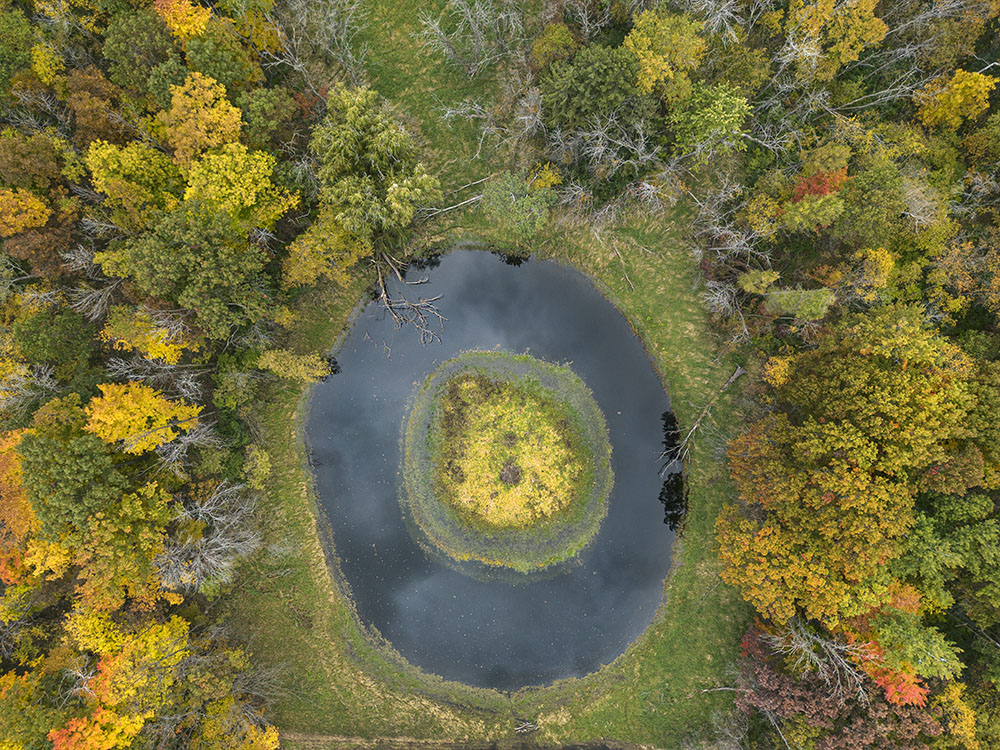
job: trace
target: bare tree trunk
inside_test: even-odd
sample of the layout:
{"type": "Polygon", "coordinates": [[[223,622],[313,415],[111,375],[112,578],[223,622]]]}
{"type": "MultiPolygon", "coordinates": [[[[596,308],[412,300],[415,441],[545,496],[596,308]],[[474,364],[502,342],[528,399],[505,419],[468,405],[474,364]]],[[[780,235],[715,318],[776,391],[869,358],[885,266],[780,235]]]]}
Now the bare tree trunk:
{"type": "Polygon", "coordinates": [[[660,471],[662,476],[675,462],[682,461],[686,458],[689,452],[691,440],[703,421],[710,413],[712,407],[734,382],[747,371],[741,366],[737,366],[733,373],[703,408],[693,424],[684,437],[676,447],[664,451],[659,455],[659,460],[667,459],[667,463],[660,471]]]}

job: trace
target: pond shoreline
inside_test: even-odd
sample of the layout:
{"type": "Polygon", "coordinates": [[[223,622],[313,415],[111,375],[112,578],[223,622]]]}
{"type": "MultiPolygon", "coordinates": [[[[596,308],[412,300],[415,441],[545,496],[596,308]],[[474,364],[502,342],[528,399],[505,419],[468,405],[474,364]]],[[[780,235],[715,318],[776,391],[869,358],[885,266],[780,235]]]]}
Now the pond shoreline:
{"type": "MultiPolygon", "coordinates": [[[[334,544],[359,615],[417,667],[472,685],[512,690],[589,674],[615,659],[651,622],[661,601],[672,534],[662,522],[661,480],[655,459],[662,446],[662,413],[669,409],[669,399],[644,349],[619,311],[605,301],[585,276],[555,263],[535,263],[516,268],[487,253],[464,250],[445,256],[425,274],[429,279],[420,294],[443,297],[439,305],[449,322],[431,345],[410,329],[401,329],[373,302],[338,357],[342,372],[315,388],[309,420],[311,456],[321,503],[334,530],[334,544]],[[578,564],[551,576],[514,586],[504,579],[465,576],[421,550],[404,524],[399,505],[398,485],[401,456],[396,436],[414,385],[445,360],[471,347],[530,353],[551,361],[571,361],[609,420],[615,483],[606,521],[578,564]]],[[[406,282],[398,282],[398,293],[407,293],[406,282]]]]}
{"type": "MultiPolygon", "coordinates": [[[[572,689],[574,682],[594,677],[623,659],[635,641],[611,661],[582,676],[560,677],[544,684],[527,685],[512,691],[500,691],[446,678],[413,664],[382,633],[377,626],[364,620],[359,614],[351,585],[344,574],[342,562],[337,552],[332,527],[320,501],[315,485],[315,468],[312,462],[313,451],[305,428],[310,414],[315,385],[308,385],[299,399],[297,431],[304,449],[303,468],[307,475],[311,508],[314,514],[327,568],[334,585],[349,607],[356,627],[375,649],[411,679],[420,681],[425,697],[441,700],[444,696],[439,691],[444,690],[449,701],[455,698],[454,692],[472,691],[473,695],[464,696],[459,705],[475,710],[482,707],[475,705],[487,695],[493,696],[519,694],[528,695],[555,687],[572,689]]],[[[623,318],[638,341],[656,374],[664,393],[668,393],[663,373],[640,327],[609,288],[576,264],[552,258],[540,258],[533,254],[524,258],[524,262],[548,262],[579,273],[623,318]]],[[[358,299],[327,354],[336,357],[372,300],[374,286],[369,286],[358,299]]],[[[649,629],[662,617],[666,606],[669,580],[678,570],[682,539],[678,534],[672,544],[669,567],[662,581],[662,593],[652,619],[635,640],[643,638],[649,629]]],[[[415,259],[417,263],[430,259],[439,260],[455,252],[466,251],[480,252],[507,258],[508,254],[475,241],[466,240],[453,243],[443,250],[437,249],[415,259]]],[[[355,661],[359,668],[365,669],[365,661],[355,661]]]]}
{"type": "MultiPolygon", "coordinates": [[[[253,645],[272,654],[267,660],[298,664],[314,690],[308,703],[293,695],[279,700],[277,717],[282,727],[346,735],[494,738],[508,736],[516,716],[536,717],[542,728],[538,738],[562,742],[609,736],[640,742],[670,743],[702,724],[721,701],[719,695],[695,692],[667,715],[632,703],[654,686],[701,671],[702,679],[717,679],[730,656],[711,665],[704,660],[734,649],[746,618],[744,606],[714,580],[715,558],[707,535],[728,484],[723,465],[703,454],[697,441],[689,468],[694,474],[689,518],[694,546],[677,539],[670,570],[662,582],[662,598],[649,626],[621,655],[591,675],[525,688],[509,694],[442,680],[407,663],[378,633],[365,628],[357,615],[336,564],[336,552],[319,543],[316,497],[302,486],[302,472],[312,480],[304,439],[287,443],[280,424],[302,424],[309,407],[309,389],[284,388],[265,419],[276,456],[302,451],[270,495],[269,505],[282,515],[307,511],[316,551],[293,564],[301,583],[291,596],[314,624],[307,631],[290,621],[274,629],[266,623],[288,621],[288,608],[257,575],[264,589],[236,608],[253,619],[242,618],[253,645]],[[369,716],[349,693],[338,699],[340,687],[353,691],[364,686],[364,705],[379,707],[369,716]],[[694,650],[664,651],[660,644],[679,643],[693,637],[702,639],[694,650]],[[708,620],[690,620],[692,584],[696,609],[712,613],[708,620]],[[678,664],[692,661],[696,664],[677,673],[678,664]],[[316,700],[330,708],[316,714],[316,700]],[[305,566],[310,558],[322,567],[305,566]]],[[[557,232],[559,245],[570,252],[542,252],[535,256],[584,273],[595,289],[618,309],[641,342],[662,383],[669,371],[682,398],[710,392],[701,384],[724,380],[724,364],[712,363],[705,355],[714,350],[693,285],[691,258],[668,230],[644,240],[659,249],[638,255],[644,265],[627,267],[638,288],[625,286],[618,260],[602,261],[586,242],[557,232]],[[650,274],[667,279],[673,307],[667,319],[646,316],[650,274]],[[679,359],[663,350],[665,343],[696,364],[698,377],[687,378],[688,365],[678,371],[679,359]]],[[[311,351],[326,346],[332,337],[338,350],[370,298],[370,281],[356,278],[346,290],[330,289],[303,300],[303,325],[294,338],[311,351]],[[331,316],[342,321],[335,337],[329,335],[331,316]]],[[[483,249],[484,243],[465,240],[452,247],[483,249]]],[[[731,407],[721,403],[716,410],[724,420],[731,407]]],[[[677,418],[685,423],[684,400],[677,418]]],[[[303,527],[302,544],[311,547],[303,527]]]]}

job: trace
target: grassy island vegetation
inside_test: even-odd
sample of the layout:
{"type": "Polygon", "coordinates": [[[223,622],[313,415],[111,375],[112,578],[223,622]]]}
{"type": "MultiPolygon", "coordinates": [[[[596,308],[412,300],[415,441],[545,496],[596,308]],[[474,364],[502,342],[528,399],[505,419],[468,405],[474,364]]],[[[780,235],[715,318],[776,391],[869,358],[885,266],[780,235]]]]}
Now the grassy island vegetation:
{"type": "Polygon", "coordinates": [[[440,551],[455,562],[511,569],[526,575],[576,557],[595,536],[604,517],[613,481],[610,463],[611,450],[603,415],[584,383],[567,367],[545,363],[528,356],[491,352],[468,352],[445,362],[429,376],[418,392],[405,427],[403,509],[418,532],[418,541],[433,554],[440,551]]]}
{"type": "Polygon", "coordinates": [[[562,413],[551,394],[535,392],[526,385],[494,380],[482,375],[452,376],[445,386],[428,440],[435,446],[433,485],[438,496],[472,523],[495,528],[526,528],[548,520],[564,511],[578,492],[589,456],[581,453],[579,437],[570,427],[568,414],[562,413]]]}

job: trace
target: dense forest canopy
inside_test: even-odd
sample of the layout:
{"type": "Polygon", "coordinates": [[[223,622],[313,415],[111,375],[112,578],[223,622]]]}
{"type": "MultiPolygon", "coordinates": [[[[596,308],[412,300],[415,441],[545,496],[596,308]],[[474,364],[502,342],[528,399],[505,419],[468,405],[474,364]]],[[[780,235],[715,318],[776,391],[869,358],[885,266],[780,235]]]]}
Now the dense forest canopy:
{"type": "Polygon", "coordinates": [[[451,0],[426,12],[416,45],[453,63],[453,76],[489,80],[488,95],[445,108],[440,118],[477,123],[480,157],[499,169],[469,185],[442,185],[420,134],[366,82],[361,5],[347,0],[228,0],[202,5],[192,0],[0,1],[0,749],[275,748],[279,738],[265,711],[277,677],[258,668],[214,607],[261,544],[253,509],[272,469],[249,407],[279,382],[313,382],[332,372],[324,353],[289,346],[301,297],[368,273],[390,315],[420,325],[422,311],[389,296],[383,281],[411,258],[413,232],[474,210],[505,250],[523,253],[553,217],[571,215],[599,231],[632,211],[665,221],[667,207],[684,206],[710,309],[727,347],[746,366],[745,426],[733,425],[728,462],[738,491],[716,523],[722,578],[756,609],[730,688],[744,725],[716,747],[863,748],[991,748],[1000,746],[1000,208],[999,4],[991,0],[550,0],[451,0]],[[480,192],[449,203],[471,184],[480,192]]]}

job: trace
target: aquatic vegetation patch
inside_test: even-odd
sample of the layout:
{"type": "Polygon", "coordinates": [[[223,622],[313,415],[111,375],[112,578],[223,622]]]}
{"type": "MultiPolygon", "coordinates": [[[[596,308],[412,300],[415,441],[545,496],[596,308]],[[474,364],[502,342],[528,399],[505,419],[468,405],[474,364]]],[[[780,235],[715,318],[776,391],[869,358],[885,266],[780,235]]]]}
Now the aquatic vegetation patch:
{"type": "Polygon", "coordinates": [[[575,559],[599,531],[613,482],[607,429],[602,413],[584,383],[567,366],[546,363],[526,355],[472,351],[446,361],[429,376],[416,395],[404,427],[404,486],[400,502],[418,542],[431,554],[473,574],[496,569],[531,574],[575,559]]]}

